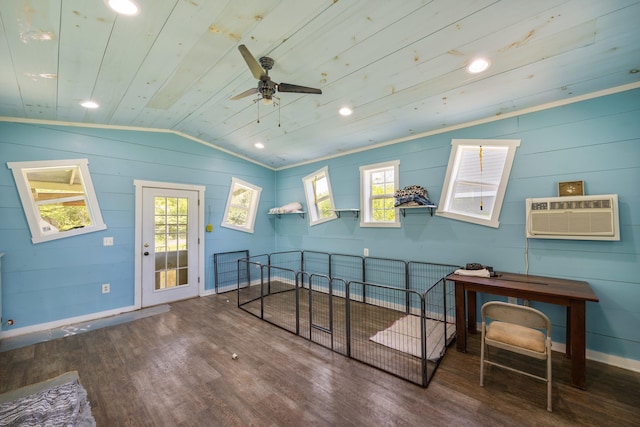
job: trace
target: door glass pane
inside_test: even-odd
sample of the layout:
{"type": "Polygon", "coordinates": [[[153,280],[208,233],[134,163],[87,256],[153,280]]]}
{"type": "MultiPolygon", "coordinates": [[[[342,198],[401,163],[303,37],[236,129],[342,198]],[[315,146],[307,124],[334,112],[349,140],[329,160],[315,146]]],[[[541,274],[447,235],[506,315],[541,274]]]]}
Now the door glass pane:
{"type": "Polygon", "coordinates": [[[188,251],[188,198],[155,197],[154,241],[155,245],[155,290],[167,289],[188,284],[188,251]]]}
{"type": "Polygon", "coordinates": [[[179,286],[188,284],[188,269],[186,268],[181,268],[177,270],[179,276],[178,277],[178,284],[179,286]]]}

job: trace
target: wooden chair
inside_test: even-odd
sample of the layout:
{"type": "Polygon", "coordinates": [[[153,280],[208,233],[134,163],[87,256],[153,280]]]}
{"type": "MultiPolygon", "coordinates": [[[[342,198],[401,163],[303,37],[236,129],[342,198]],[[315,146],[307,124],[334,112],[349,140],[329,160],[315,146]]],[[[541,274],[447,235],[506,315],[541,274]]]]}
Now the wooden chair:
{"type": "Polygon", "coordinates": [[[493,365],[529,376],[547,382],[547,410],[552,412],[552,369],[551,346],[551,323],[548,317],[543,313],[530,307],[494,301],[485,303],[481,310],[482,321],[481,332],[481,352],[480,385],[484,386],[484,368],[485,364],[493,365]],[[488,360],[488,346],[490,346],[546,361],[546,378],[492,361],[488,360]]]}

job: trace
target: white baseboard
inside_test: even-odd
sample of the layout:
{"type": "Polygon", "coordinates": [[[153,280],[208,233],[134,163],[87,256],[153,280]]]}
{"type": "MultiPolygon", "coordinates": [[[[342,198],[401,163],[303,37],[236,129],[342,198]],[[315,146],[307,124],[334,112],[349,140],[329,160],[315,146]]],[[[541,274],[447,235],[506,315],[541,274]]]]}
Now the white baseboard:
{"type": "Polygon", "coordinates": [[[86,322],[104,318],[136,310],[140,308],[133,305],[132,306],[122,307],[111,310],[103,311],[75,317],[62,319],[50,322],[42,323],[14,329],[2,331],[2,338],[7,338],[27,334],[49,330],[73,324],[86,322]]]}
{"type": "MultiPolygon", "coordinates": [[[[586,359],[595,361],[635,372],[640,372],[640,361],[607,354],[587,349],[586,352],[586,359]]],[[[566,345],[563,343],[552,342],[552,347],[553,351],[557,351],[563,353],[566,351],[566,345]]]]}
{"type": "MultiPolygon", "coordinates": [[[[112,316],[137,310],[142,308],[134,305],[108,310],[70,318],[61,319],[54,321],[3,331],[0,336],[2,338],[8,338],[33,333],[40,332],[65,326],[80,323],[106,318],[112,316]]],[[[216,294],[215,289],[206,290],[198,296],[207,296],[216,294]]]]}

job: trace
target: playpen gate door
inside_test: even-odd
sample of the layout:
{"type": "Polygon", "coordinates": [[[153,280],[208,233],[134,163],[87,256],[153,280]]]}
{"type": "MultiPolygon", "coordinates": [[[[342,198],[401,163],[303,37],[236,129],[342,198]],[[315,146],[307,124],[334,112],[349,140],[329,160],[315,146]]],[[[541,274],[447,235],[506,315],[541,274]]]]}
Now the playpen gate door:
{"type": "Polygon", "coordinates": [[[329,280],[326,276],[317,276],[311,275],[309,279],[309,313],[310,335],[311,340],[327,347],[333,348],[332,296],[329,280]]]}

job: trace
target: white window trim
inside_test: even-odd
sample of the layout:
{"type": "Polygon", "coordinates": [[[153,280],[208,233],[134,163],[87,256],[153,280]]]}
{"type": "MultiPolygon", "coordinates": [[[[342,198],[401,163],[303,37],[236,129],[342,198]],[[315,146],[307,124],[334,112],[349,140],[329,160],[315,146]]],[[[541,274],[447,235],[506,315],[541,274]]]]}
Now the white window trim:
{"type": "Polygon", "coordinates": [[[320,200],[315,200],[315,196],[312,183],[315,178],[319,176],[323,176],[326,178],[328,189],[328,196],[321,200],[329,199],[333,210],[335,207],[332,189],[327,165],[319,170],[306,176],[307,177],[302,178],[308,209],[310,227],[316,225],[337,219],[336,213],[332,211],[332,215],[325,218],[320,218],[320,212],[319,214],[317,203],[320,200]]]}
{"type": "Polygon", "coordinates": [[[254,226],[261,194],[262,188],[234,177],[232,177],[231,184],[228,195],[226,206],[221,225],[223,227],[249,233],[254,233],[254,226]],[[240,186],[252,190],[252,195],[247,214],[247,221],[244,226],[240,226],[233,224],[227,222],[229,211],[232,206],[233,193],[236,186],[240,186]]]}
{"type": "Polygon", "coordinates": [[[503,202],[516,150],[522,140],[487,140],[479,139],[475,140],[453,139],[451,143],[452,147],[438,208],[435,215],[447,218],[497,228],[499,227],[499,217],[503,202]],[[451,196],[451,192],[455,183],[453,180],[457,173],[457,168],[459,152],[459,147],[465,146],[508,147],[505,164],[497,191],[494,205],[490,219],[484,219],[474,216],[451,212],[446,210],[451,196]]]}
{"type": "Polygon", "coordinates": [[[7,162],[8,168],[12,170],[14,178],[31,233],[33,244],[50,241],[108,229],[103,220],[88,167],[88,159],[68,159],[64,160],[34,161],[16,162],[7,162]],[[68,166],[76,166],[80,168],[85,194],[86,206],[92,221],[92,225],[85,227],[53,233],[43,233],[40,227],[42,219],[33,199],[25,170],[39,168],[56,168],[68,166]]]}
{"type": "Polygon", "coordinates": [[[376,171],[382,169],[394,168],[394,192],[399,189],[399,170],[400,160],[392,161],[369,165],[364,166],[360,166],[360,208],[361,212],[360,219],[360,227],[401,228],[399,209],[395,208],[395,221],[372,221],[372,211],[370,202],[370,181],[369,176],[376,171]]]}

